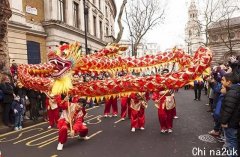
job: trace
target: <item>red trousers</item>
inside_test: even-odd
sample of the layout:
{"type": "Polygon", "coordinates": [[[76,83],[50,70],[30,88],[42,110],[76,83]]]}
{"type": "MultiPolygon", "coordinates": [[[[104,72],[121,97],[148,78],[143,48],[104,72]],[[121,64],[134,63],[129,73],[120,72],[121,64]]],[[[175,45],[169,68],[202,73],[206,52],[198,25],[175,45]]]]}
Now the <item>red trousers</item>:
{"type": "Polygon", "coordinates": [[[131,108],[131,128],[137,128],[144,127],[145,123],[145,113],[144,115],[145,110],[142,106],[139,111],[137,111],[131,108]]]}
{"type": "Polygon", "coordinates": [[[111,98],[108,100],[106,100],[105,104],[104,115],[106,115],[110,114],[110,110],[112,106],[112,111],[113,109],[112,114],[118,114],[117,99],[118,98],[111,98]]]}
{"type": "Polygon", "coordinates": [[[121,99],[121,118],[126,118],[127,112],[128,110],[128,116],[130,119],[131,115],[130,100],[128,97],[124,97],[122,98],[121,99]]]}
{"type": "MultiPolygon", "coordinates": [[[[60,119],[58,122],[59,135],[58,139],[59,143],[63,144],[66,143],[67,139],[67,134],[68,128],[69,126],[65,120],[66,119],[60,119]]],[[[84,125],[82,123],[81,118],[78,118],[73,125],[73,129],[75,132],[75,134],[79,134],[82,138],[83,137],[87,136],[88,132],[88,128],[84,125]]]]}
{"type": "Polygon", "coordinates": [[[176,108],[175,106],[172,110],[173,114],[173,117],[177,116],[176,115],[176,108]]]}
{"type": "Polygon", "coordinates": [[[49,125],[53,127],[55,123],[56,124],[57,124],[59,117],[59,109],[57,108],[53,110],[51,109],[50,108],[47,112],[49,120],[49,125]]]}
{"type": "Polygon", "coordinates": [[[158,116],[160,124],[161,129],[165,130],[168,129],[172,129],[173,123],[173,109],[169,110],[163,109],[162,108],[161,104],[160,107],[158,109],[158,116]]]}

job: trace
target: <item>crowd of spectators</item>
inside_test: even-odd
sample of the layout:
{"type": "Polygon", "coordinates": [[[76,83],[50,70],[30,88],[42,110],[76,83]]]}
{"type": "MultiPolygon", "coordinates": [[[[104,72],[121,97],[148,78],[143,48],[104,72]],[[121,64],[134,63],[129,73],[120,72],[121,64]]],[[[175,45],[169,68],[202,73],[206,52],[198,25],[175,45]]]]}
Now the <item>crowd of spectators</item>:
{"type": "MultiPolygon", "coordinates": [[[[212,114],[214,122],[213,130],[209,131],[209,134],[216,137],[219,141],[224,143],[222,148],[226,148],[231,156],[236,156],[232,153],[239,149],[240,143],[240,129],[239,131],[240,125],[240,103],[239,105],[240,99],[240,57],[236,57],[232,56],[227,64],[219,64],[219,66],[214,66],[212,69],[212,74],[204,78],[204,86],[201,86],[201,90],[203,87],[209,99],[209,108],[208,112],[212,114]]],[[[200,100],[198,96],[195,100],[200,100]]]]}

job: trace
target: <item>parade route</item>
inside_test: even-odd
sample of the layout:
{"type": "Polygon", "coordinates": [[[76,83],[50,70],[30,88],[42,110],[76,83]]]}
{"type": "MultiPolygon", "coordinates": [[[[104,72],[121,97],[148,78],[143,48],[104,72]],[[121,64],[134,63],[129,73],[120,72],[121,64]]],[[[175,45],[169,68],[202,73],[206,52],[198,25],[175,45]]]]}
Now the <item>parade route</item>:
{"type": "MultiPolygon", "coordinates": [[[[208,106],[204,105],[207,103],[207,97],[202,94],[202,101],[193,101],[193,91],[180,90],[176,95],[177,107],[177,114],[180,118],[174,120],[173,134],[161,134],[160,132],[156,109],[152,101],[149,101],[149,106],[146,110],[146,121],[145,130],[143,131],[137,130],[134,134],[130,130],[130,120],[120,121],[120,117],[104,118],[103,113],[104,106],[102,105],[89,109],[85,118],[85,122],[89,129],[89,135],[90,139],[86,141],[80,140],[75,137],[71,138],[69,137],[67,142],[64,146],[63,151],[56,151],[57,146],[58,132],[56,128],[51,129],[47,129],[48,124],[45,122],[25,128],[20,131],[15,131],[0,135],[0,147],[3,157],[70,157],[93,157],[97,156],[110,157],[144,157],[148,156],[155,157],[159,156],[178,157],[187,157],[193,156],[194,151],[198,148],[202,150],[206,150],[206,155],[209,150],[218,150],[223,144],[215,142],[198,137],[203,137],[212,129],[213,123],[211,116],[207,111],[208,106]]],[[[119,109],[120,111],[120,104],[118,104],[119,109]]]]}

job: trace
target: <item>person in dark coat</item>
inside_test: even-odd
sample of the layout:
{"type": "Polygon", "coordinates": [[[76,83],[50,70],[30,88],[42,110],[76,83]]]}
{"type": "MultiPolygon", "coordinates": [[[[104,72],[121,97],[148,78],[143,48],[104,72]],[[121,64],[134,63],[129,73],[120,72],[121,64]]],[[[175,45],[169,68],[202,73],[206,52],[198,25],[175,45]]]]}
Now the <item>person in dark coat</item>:
{"type": "Polygon", "coordinates": [[[11,82],[10,78],[6,76],[3,81],[4,81],[0,86],[0,88],[2,91],[4,95],[2,103],[3,103],[3,123],[7,126],[11,127],[10,121],[10,117],[11,105],[14,99],[14,89],[13,84],[9,83],[11,82]]]}
{"type": "Polygon", "coordinates": [[[25,118],[24,116],[25,119],[29,119],[29,117],[27,117],[26,112],[30,110],[29,103],[28,105],[26,100],[27,94],[27,90],[26,88],[22,86],[22,84],[18,82],[16,87],[15,90],[15,94],[19,96],[20,96],[20,101],[22,105],[23,105],[25,109],[24,112],[25,112],[24,114],[25,118]]]}
{"type": "Polygon", "coordinates": [[[34,120],[35,122],[38,118],[38,114],[39,116],[37,102],[38,100],[39,92],[32,90],[34,89],[29,89],[31,90],[28,90],[27,95],[29,99],[30,103],[30,119],[34,120]]]}
{"type": "MultiPolygon", "coordinates": [[[[239,127],[240,117],[240,103],[239,105],[240,99],[240,86],[238,76],[235,75],[237,74],[229,73],[227,75],[226,73],[222,79],[222,84],[227,90],[225,97],[222,103],[221,114],[221,125],[223,129],[225,134],[227,147],[229,151],[236,151],[238,148],[238,144],[237,135],[239,127]]],[[[237,154],[231,154],[231,157],[239,156],[237,154]]]]}
{"type": "Polygon", "coordinates": [[[200,101],[201,99],[201,92],[204,86],[204,85],[203,81],[196,80],[194,81],[194,85],[195,99],[194,100],[200,101]]]}

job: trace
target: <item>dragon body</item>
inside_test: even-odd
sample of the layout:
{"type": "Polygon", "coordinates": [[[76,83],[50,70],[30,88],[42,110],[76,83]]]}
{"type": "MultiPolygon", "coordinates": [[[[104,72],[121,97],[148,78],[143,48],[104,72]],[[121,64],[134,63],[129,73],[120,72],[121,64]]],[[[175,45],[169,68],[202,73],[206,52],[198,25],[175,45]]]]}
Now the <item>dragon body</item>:
{"type": "Polygon", "coordinates": [[[47,92],[51,91],[55,94],[64,93],[68,93],[72,95],[78,95],[84,97],[95,98],[99,99],[105,97],[127,95],[133,92],[139,92],[158,91],[168,89],[173,89],[180,88],[202,75],[202,74],[210,65],[212,58],[212,53],[207,47],[200,47],[195,53],[193,57],[190,56],[180,49],[174,49],[170,52],[166,52],[155,55],[149,55],[139,58],[123,58],[117,55],[128,48],[116,44],[114,45],[109,45],[95,54],[91,55],[82,55],[80,44],[75,43],[73,44],[60,46],[57,51],[51,51],[48,55],[49,59],[48,63],[33,65],[29,64],[25,64],[18,66],[18,77],[23,86],[36,90],[47,92]],[[127,75],[122,77],[114,77],[103,80],[96,80],[88,82],[80,82],[78,81],[72,84],[72,75],[87,71],[101,72],[106,71],[111,73],[122,70],[126,71],[143,70],[152,67],[159,67],[167,63],[177,63],[179,68],[178,71],[173,72],[163,75],[158,75],[139,77],[131,75],[127,75]]]}

